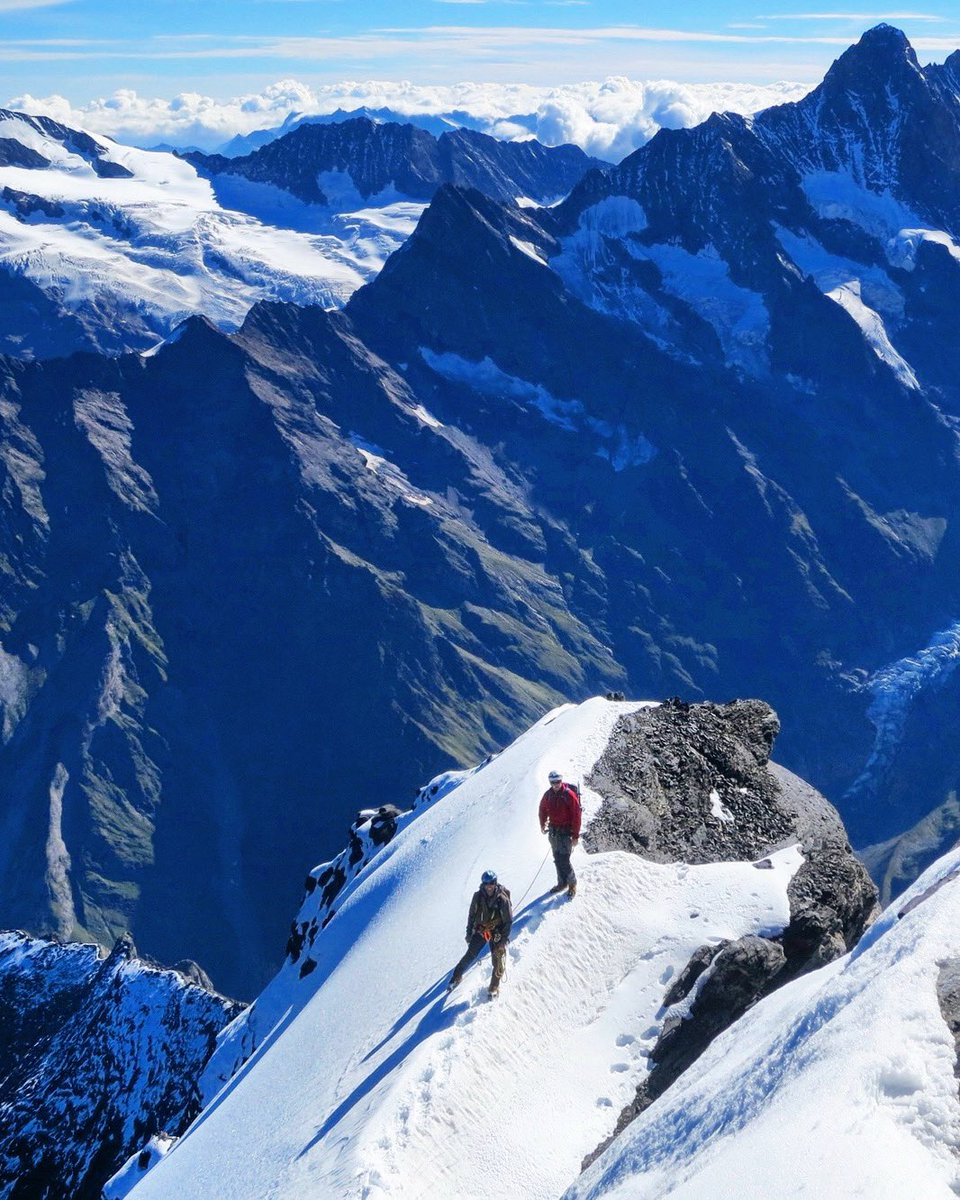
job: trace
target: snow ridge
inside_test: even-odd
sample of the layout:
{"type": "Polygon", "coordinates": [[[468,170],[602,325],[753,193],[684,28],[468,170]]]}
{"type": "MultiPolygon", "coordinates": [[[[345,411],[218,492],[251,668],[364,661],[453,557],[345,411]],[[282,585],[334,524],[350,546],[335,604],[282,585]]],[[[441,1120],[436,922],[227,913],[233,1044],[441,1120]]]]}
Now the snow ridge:
{"type": "Polygon", "coordinates": [[[887,1200],[906,1195],[948,1199],[960,1184],[956,1153],[960,1140],[960,1111],[956,1096],[956,1047],[938,1004],[937,980],[943,961],[960,955],[960,893],[954,881],[960,866],[960,852],[954,851],[924,874],[903,899],[919,903],[922,911],[899,918],[891,908],[850,954],[767,997],[718,1039],[658,1103],[646,1111],[564,1196],[564,1200],[649,1200],[669,1194],[677,1200],[704,1200],[715,1195],[718,1179],[733,1194],[752,1200],[773,1196],[785,1200],[814,1195],[865,1196],[887,1200]]]}
{"type": "Polygon", "coordinates": [[[789,920],[787,885],[802,861],[795,846],[772,855],[765,871],[749,863],[657,864],[620,851],[575,856],[582,889],[574,902],[548,895],[553,866],[535,814],[549,768],[581,782],[588,821],[601,801],[584,782],[619,718],[639,705],[598,699],[550,712],[501,754],[473,772],[439,777],[429,785],[416,812],[397,818],[398,832],[364,864],[374,825],[358,824],[358,848],[311,874],[316,883],[297,919],[296,932],[309,920],[299,959],[289,961],[248,1015],[225,1033],[218,1056],[219,1074],[254,1021],[258,1049],[215,1096],[193,1127],[132,1192],[137,1200],[187,1193],[198,1200],[215,1195],[225,1169],[237,1200],[318,1194],[365,1200],[488,1200],[509,1195],[541,1200],[556,1196],[576,1177],[582,1157],[604,1139],[649,1066],[647,1056],[662,1029],[664,990],[698,947],[751,933],[776,934],[789,920]],[[463,944],[463,919],[481,871],[490,866],[513,892],[516,913],[506,979],[495,1007],[478,1007],[487,964],[482,958],[448,999],[443,988],[463,944]],[[334,894],[323,897],[339,869],[344,881],[334,894]],[[304,953],[318,965],[301,975],[304,953]]]}

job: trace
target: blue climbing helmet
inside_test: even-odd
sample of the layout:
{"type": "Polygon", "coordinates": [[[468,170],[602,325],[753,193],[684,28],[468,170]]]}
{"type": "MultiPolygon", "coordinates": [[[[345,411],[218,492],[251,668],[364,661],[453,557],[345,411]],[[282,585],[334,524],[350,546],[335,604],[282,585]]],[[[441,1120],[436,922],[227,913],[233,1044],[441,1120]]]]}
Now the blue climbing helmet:
{"type": "Polygon", "coordinates": [[[495,871],[489,870],[485,870],[481,877],[482,884],[493,884],[497,883],[497,875],[495,871]]]}

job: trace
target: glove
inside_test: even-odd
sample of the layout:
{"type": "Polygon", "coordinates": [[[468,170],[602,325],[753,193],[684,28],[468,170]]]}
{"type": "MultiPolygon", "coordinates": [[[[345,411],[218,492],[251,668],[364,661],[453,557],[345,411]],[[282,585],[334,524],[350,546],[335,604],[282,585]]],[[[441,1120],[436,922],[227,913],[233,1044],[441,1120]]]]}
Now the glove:
{"type": "Polygon", "coordinates": [[[541,826],[541,830],[542,834],[546,834],[547,832],[547,828],[544,824],[544,826],[541,826]]]}
{"type": "Polygon", "coordinates": [[[502,936],[500,932],[492,934],[492,941],[494,944],[498,944],[502,941],[502,936]]]}

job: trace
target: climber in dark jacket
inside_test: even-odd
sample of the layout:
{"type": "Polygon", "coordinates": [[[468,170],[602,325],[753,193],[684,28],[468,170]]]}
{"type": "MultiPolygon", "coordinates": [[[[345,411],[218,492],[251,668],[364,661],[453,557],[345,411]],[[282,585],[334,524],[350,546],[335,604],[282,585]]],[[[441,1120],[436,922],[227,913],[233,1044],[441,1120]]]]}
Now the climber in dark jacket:
{"type": "Polygon", "coordinates": [[[570,897],[576,896],[577,880],[571,861],[571,852],[578,845],[582,816],[580,798],[575,789],[564,782],[559,772],[551,771],[548,777],[550,786],[542,796],[539,807],[539,819],[541,831],[548,834],[558,878],[558,882],[550,891],[555,894],[566,890],[570,897]]]}
{"type": "Polygon", "coordinates": [[[492,976],[488,991],[491,997],[498,994],[499,984],[505,970],[506,948],[512,925],[512,909],[509,890],[498,883],[496,872],[488,870],[483,873],[480,887],[471,899],[466,928],[467,950],[454,969],[448,987],[448,991],[458,986],[466,969],[489,942],[493,966],[492,976]]]}

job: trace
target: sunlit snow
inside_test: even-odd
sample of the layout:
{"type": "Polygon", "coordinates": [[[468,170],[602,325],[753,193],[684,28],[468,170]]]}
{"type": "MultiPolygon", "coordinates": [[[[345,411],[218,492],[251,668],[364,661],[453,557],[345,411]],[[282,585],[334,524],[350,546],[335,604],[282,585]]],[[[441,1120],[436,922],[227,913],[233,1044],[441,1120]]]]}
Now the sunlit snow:
{"type": "Polygon", "coordinates": [[[759,1003],[714,1043],[653,1107],[647,1110],[565,1195],[566,1200],[715,1200],[720,1195],[752,1200],[868,1197],[872,1200],[949,1200],[960,1191],[960,1106],[957,1099],[956,1046],[938,1003],[937,982],[941,965],[960,956],[960,853],[956,850],[932,867],[875,925],[848,956],[790,984],[759,1003]]]}
{"type": "Polygon", "coordinates": [[[424,206],[392,195],[382,207],[356,197],[356,211],[308,206],[276,188],[220,177],[215,187],[175,155],[105,145],[103,158],[133,172],[133,178],[101,178],[83,157],[17,119],[0,122],[0,134],[20,140],[52,161],[46,169],[0,166],[0,189],[9,189],[0,212],[0,256],[7,268],[28,278],[75,310],[108,299],[134,313],[161,338],[188,315],[199,312],[225,328],[237,328],[254,302],[266,298],[337,307],[380,270],[386,258],[410,235],[424,206]]]}
{"type": "Polygon", "coordinates": [[[594,453],[610,462],[615,471],[647,464],[656,455],[656,449],[642,434],[630,432],[624,427],[588,415],[588,405],[579,399],[561,399],[552,395],[544,386],[509,375],[488,357],[475,363],[451,352],[437,353],[424,346],[420,353],[428,366],[446,379],[467,385],[484,395],[534,408],[548,421],[570,432],[588,431],[601,441],[594,453]]]}
{"type": "Polygon", "coordinates": [[[829,252],[811,236],[800,236],[784,228],[778,228],[777,233],[781,244],[799,268],[813,278],[819,288],[854,319],[874,353],[892,370],[904,385],[916,389],[919,385],[912,368],[894,347],[883,319],[896,321],[903,314],[904,300],[901,292],[886,273],[879,267],[860,264],[829,252]]]}
{"type": "Polygon", "coordinates": [[[643,281],[624,270],[623,256],[656,266],[664,293],[680,298],[715,329],[727,362],[753,374],[765,373],[768,368],[766,341],[769,330],[769,315],[762,295],[733,283],[728,265],[711,245],[694,254],[675,244],[649,243],[635,236],[647,229],[647,217],[638,201],[624,196],[609,196],[582,212],[576,232],[561,240],[562,251],[549,263],[576,296],[597,310],[638,323],[647,333],[657,337],[668,332],[676,322],[643,281]]]}
{"type": "Polygon", "coordinates": [[[400,468],[390,461],[382,449],[354,434],[349,434],[349,440],[355,447],[363,460],[366,469],[389,489],[408,502],[426,508],[434,503],[433,499],[414,487],[400,468]]]}
{"type": "Polygon", "coordinates": [[[801,182],[808,200],[820,216],[830,219],[849,221],[882,242],[890,264],[910,271],[914,268],[917,248],[923,241],[928,240],[945,246],[953,257],[960,259],[960,245],[944,231],[926,227],[918,215],[888,192],[878,193],[868,189],[856,181],[849,173],[818,171],[805,175],[801,182]]]}
{"type": "Polygon", "coordinates": [[[775,934],[790,919],[786,888],[801,859],[795,847],[776,853],[768,871],[743,862],[706,865],[656,864],[623,852],[574,856],[581,888],[575,902],[547,894],[554,877],[548,848],[537,823],[537,803],[550,768],[581,782],[588,817],[600,803],[584,781],[618,718],[639,705],[596,700],[555,710],[479,770],[451,780],[452,787],[406,823],[346,890],[311,951],[319,965],[303,979],[287,966],[242,1021],[261,1020],[257,1053],[206,1109],[197,1124],[131,1193],[139,1200],[188,1194],[192,1200],[221,1197],[225,1178],[235,1200],[299,1200],[310,1195],[349,1200],[504,1200],[554,1200],[578,1174],[581,1158],[610,1133],[619,1111],[648,1069],[647,1056],[663,1025],[663,991],[698,946],[751,933],[775,934]],[[471,968],[459,990],[447,998],[443,987],[463,947],[465,911],[482,871],[489,866],[512,891],[516,916],[506,976],[496,1003],[485,1001],[488,959],[471,968]]]}

